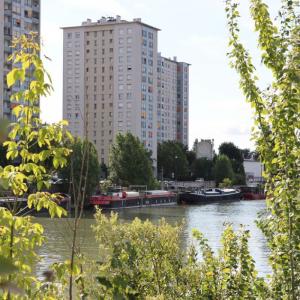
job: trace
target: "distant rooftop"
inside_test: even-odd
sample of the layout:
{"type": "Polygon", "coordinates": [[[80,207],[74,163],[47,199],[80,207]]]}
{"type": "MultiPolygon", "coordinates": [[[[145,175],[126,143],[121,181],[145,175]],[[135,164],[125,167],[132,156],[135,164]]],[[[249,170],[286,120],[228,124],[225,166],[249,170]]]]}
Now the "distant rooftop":
{"type": "Polygon", "coordinates": [[[121,18],[122,17],[118,15],[115,17],[102,17],[96,21],[94,23],[91,19],[87,19],[87,20],[82,22],[81,26],[70,26],[62,27],[62,29],[74,28],[78,28],[84,26],[93,26],[106,25],[110,25],[117,24],[115,25],[122,24],[138,23],[140,24],[156,30],[160,31],[160,29],[147,24],[143,23],[141,18],[135,18],[131,21],[122,20],[121,18]]]}
{"type": "Polygon", "coordinates": [[[190,66],[191,64],[186,62],[180,61],[178,61],[177,56],[174,56],[173,59],[169,57],[166,57],[161,54],[161,52],[158,52],[158,56],[162,59],[167,60],[171,62],[179,63],[183,63],[188,65],[190,66]]]}

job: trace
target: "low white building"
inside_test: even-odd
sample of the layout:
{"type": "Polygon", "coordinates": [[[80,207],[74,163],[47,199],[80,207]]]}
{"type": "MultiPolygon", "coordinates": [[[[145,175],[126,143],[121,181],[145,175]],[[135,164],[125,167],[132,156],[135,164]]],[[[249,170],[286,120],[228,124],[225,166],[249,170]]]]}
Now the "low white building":
{"type": "Polygon", "coordinates": [[[196,141],[195,144],[196,159],[197,158],[205,158],[209,160],[212,160],[214,155],[214,140],[212,139],[201,139],[200,141],[196,141]]]}
{"type": "Polygon", "coordinates": [[[262,182],[263,180],[262,176],[263,170],[263,164],[259,161],[258,161],[251,159],[245,159],[243,163],[244,168],[246,176],[246,179],[247,183],[253,183],[262,182]]]}

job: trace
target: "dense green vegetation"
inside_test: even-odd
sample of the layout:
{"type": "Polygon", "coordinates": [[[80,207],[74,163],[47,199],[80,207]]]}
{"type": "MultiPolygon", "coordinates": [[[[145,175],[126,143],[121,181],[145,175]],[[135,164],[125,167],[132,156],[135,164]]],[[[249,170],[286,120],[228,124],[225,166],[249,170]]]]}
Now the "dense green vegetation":
{"type": "Polygon", "coordinates": [[[67,144],[67,147],[73,152],[68,157],[66,166],[59,171],[59,178],[65,182],[64,187],[65,188],[64,192],[69,192],[77,194],[84,186],[87,192],[86,194],[87,198],[99,188],[100,168],[97,151],[92,143],[87,141],[81,141],[78,137],[75,140],[67,144]]]}
{"type": "Polygon", "coordinates": [[[188,173],[188,162],[185,149],[183,145],[176,141],[167,141],[158,145],[157,162],[158,166],[158,170],[164,178],[174,179],[178,180],[182,179],[186,177],[188,173]]]}
{"type": "Polygon", "coordinates": [[[146,185],[151,188],[155,185],[155,179],[153,173],[152,165],[151,154],[144,146],[137,137],[134,136],[130,133],[126,133],[125,135],[119,134],[117,135],[114,143],[111,148],[110,154],[110,158],[109,171],[112,182],[125,186],[134,185],[146,185]]]}
{"type": "Polygon", "coordinates": [[[214,161],[210,160],[209,160],[206,158],[200,158],[194,160],[191,165],[191,175],[192,173],[191,179],[202,178],[207,181],[212,180],[216,179],[215,178],[213,170],[214,165],[214,161]]]}
{"type": "Polygon", "coordinates": [[[217,185],[223,181],[226,178],[230,179],[232,181],[234,177],[234,174],[230,160],[226,155],[219,155],[216,160],[214,167],[214,178],[216,182],[217,185]]]}
{"type": "Polygon", "coordinates": [[[202,178],[207,181],[214,180],[218,185],[225,177],[230,178],[235,185],[241,185],[245,184],[245,173],[243,165],[243,150],[239,148],[232,143],[222,143],[219,148],[219,155],[215,155],[214,159],[210,160],[206,158],[196,158],[196,148],[189,151],[184,145],[179,142],[173,141],[168,141],[158,144],[158,166],[159,180],[163,177],[168,179],[185,180],[194,180],[200,178],[202,178]],[[224,171],[221,162],[224,162],[224,171]]]}
{"type": "Polygon", "coordinates": [[[226,155],[230,160],[234,174],[233,175],[233,180],[234,184],[245,184],[245,172],[243,164],[244,159],[243,155],[243,151],[236,146],[232,143],[225,143],[227,142],[220,144],[219,151],[219,155],[226,155]]]}

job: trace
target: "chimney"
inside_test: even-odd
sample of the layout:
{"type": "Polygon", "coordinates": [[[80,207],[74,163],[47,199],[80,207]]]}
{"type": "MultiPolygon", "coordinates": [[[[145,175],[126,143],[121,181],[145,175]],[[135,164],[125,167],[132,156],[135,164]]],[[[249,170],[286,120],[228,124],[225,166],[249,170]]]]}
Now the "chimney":
{"type": "Polygon", "coordinates": [[[141,18],[135,18],[134,17],[133,22],[141,22],[142,21],[141,18]]]}
{"type": "Polygon", "coordinates": [[[116,17],[116,22],[120,22],[121,21],[121,17],[122,16],[118,15],[116,17]]]}

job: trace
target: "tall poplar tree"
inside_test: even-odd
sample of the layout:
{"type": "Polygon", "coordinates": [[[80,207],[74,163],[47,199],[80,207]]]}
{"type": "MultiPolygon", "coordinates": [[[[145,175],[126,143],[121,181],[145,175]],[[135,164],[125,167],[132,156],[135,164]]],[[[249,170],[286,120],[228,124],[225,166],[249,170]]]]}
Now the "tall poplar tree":
{"type": "Polygon", "coordinates": [[[264,175],[266,182],[268,217],[261,221],[260,225],[267,238],[270,251],[270,262],[273,269],[271,299],[300,299],[300,178],[299,174],[300,168],[300,50],[300,9],[298,1],[282,0],[282,5],[275,22],[271,19],[268,7],[262,0],[250,0],[250,11],[258,37],[258,46],[261,51],[262,64],[272,72],[273,78],[269,85],[264,89],[259,88],[259,79],[250,55],[240,40],[238,0],[226,0],[226,8],[230,37],[229,43],[230,51],[229,55],[232,67],[235,68],[240,77],[240,86],[247,100],[251,105],[254,111],[255,125],[253,133],[261,159],[265,167],[264,175]]]}

